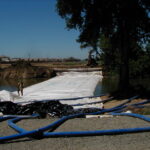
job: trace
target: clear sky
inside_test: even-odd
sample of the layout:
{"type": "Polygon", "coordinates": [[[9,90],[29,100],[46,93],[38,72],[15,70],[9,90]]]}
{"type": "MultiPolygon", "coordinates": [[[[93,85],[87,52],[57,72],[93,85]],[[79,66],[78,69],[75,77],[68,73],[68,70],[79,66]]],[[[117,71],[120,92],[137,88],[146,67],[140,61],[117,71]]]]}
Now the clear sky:
{"type": "Polygon", "coordinates": [[[65,21],[56,13],[55,9],[55,5],[56,1],[54,0],[0,0],[0,55],[4,55],[12,57],[41,57],[60,58],[64,58],[72,56],[74,57],[83,59],[87,57],[88,52],[86,49],[82,50],[80,48],[80,44],[76,42],[76,40],[79,34],[77,31],[73,30],[68,31],[65,27],[65,21]]]}

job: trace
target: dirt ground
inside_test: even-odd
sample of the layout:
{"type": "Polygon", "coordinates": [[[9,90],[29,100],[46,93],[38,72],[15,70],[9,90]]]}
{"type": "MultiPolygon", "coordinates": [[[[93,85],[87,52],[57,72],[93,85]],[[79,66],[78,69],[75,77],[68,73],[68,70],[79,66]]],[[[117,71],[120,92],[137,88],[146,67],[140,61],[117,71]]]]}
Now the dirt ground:
{"type": "MultiPolygon", "coordinates": [[[[55,68],[84,68],[88,66],[86,66],[87,62],[85,61],[81,62],[83,61],[79,62],[81,61],[77,62],[31,62],[31,65],[34,66],[40,67],[55,68]]],[[[0,66],[0,68],[7,68],[11,66],[11,64],[9,63],[1,63],[0,66]]]]}
{"type": "MultiPolygon", "coordinates": [[[[150,115],[150,103],[145,104],[143,105],[147,107],[140,108],[136,108],[131,106],[127,107],[124,111],[128,111],[129,110],[134,113],[137,113],[145,115],[150,115]]],[[[111,108],[123,103],[127,101],[129,99],[124,99],[120,100],[116,99],[113,99],[103,104],[105,109],[110,108],[111,108]]],[[[137,98],[132,100],[131,101],[131,102],[127,104],[129,105],[145,101],[146,100],[148,99],[142,98],[137,98]]],[[[105,96],[102,96],[101,99],[105,101],[106,100],[111,97],[108,95],[105,96]]]]}
{"type": "MultiPolygon", "coordinates": [[[[95,136],[77,137],[72,137],[52,138],[48,138],[37,140],[38,139],[25,138],[9,142],[4,144],[0,144],[0,150],[101,150],[99,149],[106,150],[149,150],[150,148],[150,143],[149,141],[150,137],[150,133],[148,132],[144,132],[142,133],[127,134],[115,135],[95,136]]],[[[136,118],[128,117],[121,117],[117,116],[119,117],[101,118],[91,118],[87,119],[83,118],[78,118],[70,120],[66,122],[55,131],[77,131],[98,130],[108,129],[127,128],[131,128],[144,126],[145,127],[149,126],[149,123],[143,121],[136,118]]],[[[18,125],[28,130],[30,130],[38,128],[47,125],[52,122],[56,120],[57,119],[30,119],[28,120],[24,120],[19,122],[18,125]]],[[[4,136],[16,133],[16,132],[7,126],[7,121],[5,121],[0,123],[0,136],[4,136]]]]}
{"type": "MultiPolygon", "coordinates": [[[[150,150],[150,144],[149,140],[150,136],[150,132],[142,132],[140,133],[132,133],[116,135],[91,136],[79,137],[63,137],[38,139],[33,139],[28,137],[21,139],[15,140],[0,144],[0,150],[17,150],[15,149],[24,150],[79,150],[121,150],[150,150]]],[[[78,118],[72,119],[67,121],[54,131],[57,132],[62,131],[82,131],[97,130],[116,129],[127,128],[144,127],[148,127],[150,126],[149,122],[146,122],[137,118],[135,118],[124,116],[113,116],[115,117],[109,116],[111,117],[97,118],[78,118]]],[[[48,118],[44,119],[29,119],[18,122],[19,126],[27,130],[31,130],[39,128],[48,125],[58,119],[56,118],[48,118]]],[[[4,136],[9,135],[17,133],[7,125],[7,121],[2,121],[4,122],[0,122],[0,136],[4,136]]],[[[125,102],[126,100],[121,101],[119,100],[113,100],[104,104],[104,108],[109,108],[125,102]]],[[[131,101],[132,104],[145,100],[139,98],[131,101]]],[[[108,98],[108,95],[101,98],[104,100],[108,98]]],[[[128,108],[134,112],[136,110],[132,110],[132,108],[128,108]]]]}

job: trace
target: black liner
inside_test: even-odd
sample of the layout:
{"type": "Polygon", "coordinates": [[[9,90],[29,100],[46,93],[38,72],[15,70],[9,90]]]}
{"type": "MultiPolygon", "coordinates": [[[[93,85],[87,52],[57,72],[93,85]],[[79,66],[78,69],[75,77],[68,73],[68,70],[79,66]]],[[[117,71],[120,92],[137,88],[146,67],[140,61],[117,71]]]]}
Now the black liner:
{"type": "Polygon", "coordinates": [[[32,115],[34,113],[38,113],[42,118],[47,116],[46,115],[48,114],[53,117],[60,117],[65,115],[69,115],[73,113],[74,112],[73,107],[65,104],[62,104],[58,101],[39,102],[36,102],[24,105],[24,106],[11,102],[3,101],[5,102],[0,102],[0,112],[1,112],[5,115],[32,115]]]}

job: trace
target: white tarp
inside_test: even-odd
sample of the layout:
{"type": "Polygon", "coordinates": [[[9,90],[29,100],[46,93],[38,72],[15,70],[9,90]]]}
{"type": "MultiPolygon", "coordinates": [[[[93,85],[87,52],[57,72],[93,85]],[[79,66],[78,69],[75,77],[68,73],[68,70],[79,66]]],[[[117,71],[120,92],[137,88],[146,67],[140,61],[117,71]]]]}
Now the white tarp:
{"type": "Polygon", "coordinates": [[[91,108],[89,107],[99,108],[103,105],[99,104],[91,104],[89,105],[88,103],[100,101],[100,98],[96,99],[97,98],[93,98],[91,99],[87,98],[75,100],[69,100],[69,98],[82,97],[87,96],[91,96],[94,94],[95,88],[97,84],[102,78],[102,77],[100,70],[99,72],[65,72],[58,76],[48,80],[31,86],[26,88],[24,88],[24,95],[21,97],[17,96],[17,92],[13,92],[13,93],[6,91],[0,91],[0,97],[1,101],[6,101],[4,100],[13,101],[17,103],[28,103],[28,102],[45,100],[68,99],[66,100],[60,100],[60,102],[64,104],[75,105],[75,106],[72,106],[76,109],[81,108],[91,108]],[[85,104],[83,105],[77,106],[79,104],[85,104]]]}

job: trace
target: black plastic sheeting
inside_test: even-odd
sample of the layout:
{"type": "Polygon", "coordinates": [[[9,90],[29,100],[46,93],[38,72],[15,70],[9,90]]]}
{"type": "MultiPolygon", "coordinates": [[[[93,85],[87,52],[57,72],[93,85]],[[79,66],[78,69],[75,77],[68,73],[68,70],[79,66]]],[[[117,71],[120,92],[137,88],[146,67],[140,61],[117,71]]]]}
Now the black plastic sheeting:
{"type": "Polygon", "coordinates": [[[1,112],[5,115],[31,115],[37,113],[39,114],[40,118],[44,118],[48,115],[47,114],[52,117],[58,117],[67,116],[72,114],[85,113],[90,113],[100,111],[100,109],[96,108],[85,108],[74,110],[72,106],[66,104],[62,104],[58,101],[52,100],[54,101],[46,101],[34,102],[29,104],[23,105],[18,104],[8,101],[0,102],[0,112],[1,112]]]}
{"type": "Polygon", "coordinates": [[[62,104],[58,101],[50,101],[46,102],[36,102],[24,105],[20,105],[12,102],[0,102],[0,112],[1,112],[5,115],[32,115],[34,113],[38,113],[43,119],[48,114],[53,117],[60,117],[72,114],[74,113],[73,107],[65,104],[62,104]]]}

